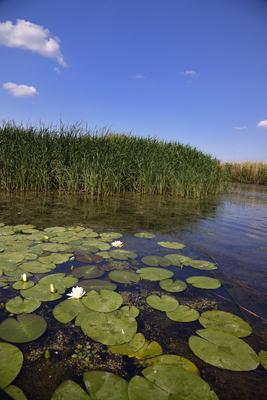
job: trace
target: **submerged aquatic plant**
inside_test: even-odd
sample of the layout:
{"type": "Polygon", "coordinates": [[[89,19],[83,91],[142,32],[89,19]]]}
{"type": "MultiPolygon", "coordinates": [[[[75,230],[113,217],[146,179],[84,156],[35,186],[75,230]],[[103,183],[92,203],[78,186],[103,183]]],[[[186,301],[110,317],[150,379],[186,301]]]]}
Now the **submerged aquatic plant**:
{"type": "Polygon", "coordinates": [[[68,293],[67,296],[69,296],[69,299],[79,299],[84,296],[86,292],[82,287],[76,286],[77,287],[73,287],[71,293],[68,293]]]}

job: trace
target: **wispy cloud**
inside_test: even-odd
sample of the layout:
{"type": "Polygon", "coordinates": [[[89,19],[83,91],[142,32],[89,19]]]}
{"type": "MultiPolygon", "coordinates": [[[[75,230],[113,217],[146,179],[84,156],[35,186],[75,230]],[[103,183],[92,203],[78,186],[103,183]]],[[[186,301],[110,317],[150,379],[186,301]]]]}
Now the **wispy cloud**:
{"type": "Polygon", "coordinates": [[[61,66],[66,67],[67,65],[61,52],[59,38],[52,36],[49,30],[40,25],[35,24],[28,21],[18,19],[14,24],[10,21],[0,22],[0,44],[12,48],[19,48],[29,50],[35,53],[37,53],[45,57],[56,59],[61,66]]]}
{"type": "Polygon", "coordinates": [[[245,125],[241,126],[235,126],[234,129],[237,130],[246,130],[248,127],[245,125]]]}
{"type": "Polygon", "coordinates": [[[138,80],[142,80],[146,79],[146,76],[142,74],[137,74],[133,76],[133,78],[138,80]]]}
{"type": "Polygon", "coordinates": [[[259,124],[258,122],[257,127],[267,129],[267,119],[265,120],[263,120],[259,121],[259,124]]]}
{"type": "Polygon", "coordinates": [[[15,97],[32,97],[37,95],[38,94],[37,90],[34,86],[30,86],[23,84],[18,84],[11,82],[7,82],[3,84],[3,88],[8,91],[9,94],[15,97]]]}
{"type": "Polygon", "coordinates": [[[192,69],[187,69],[185,70],[180,72],[181,75],[189,77],[197,77],[198,75],[197,71],[196,71],[192,69]]]}

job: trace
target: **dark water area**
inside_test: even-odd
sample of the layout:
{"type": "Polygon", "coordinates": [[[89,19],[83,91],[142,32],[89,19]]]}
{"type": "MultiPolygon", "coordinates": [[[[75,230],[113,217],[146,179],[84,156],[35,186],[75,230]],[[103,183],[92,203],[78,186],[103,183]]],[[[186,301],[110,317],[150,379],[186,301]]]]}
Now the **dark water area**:
{"type": "MultiPolygon", "coordinates": [[[[191,275],[206,275],[218,278],[222,283],[222,287],[215,290],[198,289],[191,286],[184,292],[174,294],[180,303],[191,306],[200,312],[212,309],[228,311],[240,316],[249,322],[253,329],[252,335],[244,339],[257,353],[262,349],[267,350],[267,187],[236,185],[228,192],[202,201],[157,197],[142,197],[135,195],[116,196],[97,201],[84,196],[47,195],[43,194],[36,196],[30,195],[0,194],[0,222],[11,225],[22,224],[33,224],[39,229],[54,226],[81,225],[92,228],[97,232],[115,231],[123,234],[124,249],[133,250],[139,255],[132,268],[141,267],[141,257],[149,255],[163,255],[178,252],[158,246],[157,241],[177,241],[185,244],[185,248],[178,253],[197,259],[203,259],[215,262],[218,266],[218,270],[208,271],[199,271],[189,267],[179,270],[175,267],[169,267],[175,274],[175,278],[184,280],[191,275]],[[136,238],[132,234],[148,230],[156,235],[155,239],[149,240],[136,238]]],[[[106,346],[91,340],[82,333],[80,328],[71,323],[64,325],[52,318],[51,311],[55,303],[43,303],[38,313],[46,318],[48,325],[46,333],[37,341],[19,345],[25,356],[24,368],[13,383],[23,389],[29,400],[48,400],[58,385],[65,379],[72,379],[82,385],[82,373],[90,369],[101,369],[116,373],[128,380],[142,371],[142,366],[125,356],[118,356],[107,352],[106,346]],[[74,348],[78,344],[83,347],[84,357],[77,360],[72,357],[74,348]],[[50,359],[45,359],[43,355],[48,348],[50,352],[50,359]]],[[[143,281],[133,285],[118,285],[117,291],[122,294],[125,304],[136,305],[141,311],[138,319],[138,331],[143,333],[148,340],[155,340],[161,344],[164,354],[178,354],[194,362],[200,370],[201,377],[206,380],[221,400],[267,400],[267,371],[260,365],[256,370],[247,372],[234,372],[217,368],[205,363],[193,354],[188,345],[188,338],[201,326],[198,321],[189,323],[179,323],[169,320],[164,313],[154,310],[147,305],[145,299],[152,292],[158,294],[163,292],[157,282],[143,281]]],[[[0,290],[0,303],[14,296],[11,290],[0,290]]],[[[0,319],[6,318],[8,312],[0,309],[0,319]]],[[[66,263],[59,271],[69,271],[70,264],[66,263]]],[[[77,261],[76,266],[84,265],[77,261]]]]}

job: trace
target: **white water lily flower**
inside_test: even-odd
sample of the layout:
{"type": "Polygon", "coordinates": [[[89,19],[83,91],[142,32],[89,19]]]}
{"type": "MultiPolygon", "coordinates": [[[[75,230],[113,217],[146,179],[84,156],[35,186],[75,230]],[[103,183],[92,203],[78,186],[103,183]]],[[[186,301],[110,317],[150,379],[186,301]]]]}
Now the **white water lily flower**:
{"type": "Polygon", "coordinates": [[[56,289],[53,284],[52,282],[50,285],[50,292],[52,293],[56,293],[56,289]]]}
{"type": "Polygon", "coordinates": [[[68,297],[69,295],[69,299],[79,299],[87,292],[81,287],[77,286],[72,288],[72,292],[67,294],[68,297]]]}
{"type": "Polygon", "coordinates": [[[116,240],[114,241],[110,244],[114,247],[118,247],[119,248],[123,246],[123,242],[119,240],[116,240]]]}
{"type": "Polygon", "coordinates": [[[22,276],[22,280],[23,282],[27,282],[27,277],[26,273],[23,273],[22,276]]]}

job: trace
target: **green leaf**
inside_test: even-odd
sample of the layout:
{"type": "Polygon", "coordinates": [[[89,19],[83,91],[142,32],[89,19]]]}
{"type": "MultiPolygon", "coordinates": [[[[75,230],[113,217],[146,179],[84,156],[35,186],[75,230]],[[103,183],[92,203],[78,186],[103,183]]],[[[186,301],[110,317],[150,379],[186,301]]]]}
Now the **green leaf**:
{"type": "Polygon", "coordinates": [[[51,293],[50,289],[50,285],[46,286],[46,285],[37,284],[31,288],[25,290],[21,290],[20,295],[27,299],[34,299],[38,300],[42,302],[50,301],[54,301],[57,300],[63,296],[59,292],[53,293],[51,293]]]}
{"type": "Polygon", "coordinates": [[[17,290],[23,290],[28,289],[34,286],[34,282],[30,281],[27,281],[25,282],[21,280],[20,280],[16,282],[15,282],[12,287],[17,290]]]}
{"type": "Polygon", "coordinates": [[[149,342],[151,341],[146,340],[143,346],[136,352],[131,353],[127,356],[132,357],[133,357],[139,360],[143,360],[151,358],[162,354],[163,351],[161,346],[158,342],[154,341],[149,342]]]}
{"type": "Polygon", "coordinates": [[[6,308],[9,312],[14,314],[31,313],[40,307],[41,303],[40,301],[33,299],[24,299],[19,296],[16,297],[11,299],[6,303],[6,308]]]}
{"type": "Polygon", "coordinates": [[[83,280],[79,282],[79,286],[83,287],[86,291],[94,290],[98,291],[103,289],[115,291],[117,287],[117,285],[109,281],[105,280],[93,279],[89,279],[91,280],[83,280]]]}
{"type": "Polygon", "coordinates": [[[88,310],[83,304],[80,299],[67,299],[57,304],[53,310],[53,316],[60,322],[65,324],[71,321],[81,313],[86,313],[88,310]]]}
{"type": "Polygon", "coordinates": [[[134,236],[138,238],[151,239],[153,239],[155,236],[155,234],[148,232],[137,232],[139,233],[135,233],[134,236]]]}
{"type": "Polygon", "coordinates": [[[184,281],[178,280],[167,279],[165,280],[161,280],[159,284],[162,289],[165,290],[169,292],[181,292],[187,289],[187,285],[184,281]]]}
{"type": "Polygon", "coordinates": [[[207,311],[202,313],[199,319],[200,324],[206,328],[210,328],[214,329],[231,334],[238,337],[244,337],[248,336],[252,333],[252,329],[250,325],[245,321],[239,317],[235,315],[228,312],[216,310],[207,311]]]}
{"type": "Polygon", "coordinates": [[[199,317],[199,312],[185,305],[179,305],[174,311],[166,312],[167,317],[172,320],[178,322],[192,322],[198,319],[199,317]]]}
{"type": "Polygon", "coordinates": [[[136,271],[140,275],[142,279],[146,279],[152,281],[159,281],[170,278],[173,276],[173,272],[166,269],[161,268],[145,267],[143,268],[141,268],[136,271]]]}
{"type": "Polygon", "coordinates": [[[170,400],[169,397],[168,393],[164,391],[163,390],[146,379],[140,376],[135,376],[129,381],[128,392],[129,400],[170,400]]]}
{"type": "Polygon", "coordinates": [[[145,338],[143,334],[141,333],[136,333],[134,337],[127,343],[121,344],[122,345],[117,345],[109,346],[108,348],[112,353],[120,355],[128,355],[134,353],[135,353],[144,346],[145,342],[145,338]]]}
{"type": "Polygon", "coordinates": [[[150,366],[154,366],[160,364],[175,365],[189,372],[199,375],[199,371],[196,365],[192,362],[186,358],[177,355],[171,354],[163,354],[146,360],[141,364],[147,367],[150,366]]]}
{"type": "Polygon", "coordinates": [[[203,270],[212,270],[217,269],[217,268],[216,264],[208,261],[200,260],[194,260],[189,258],[182,263],[186,265],[196,269],[203,270]]]}
{"type": "Polygon", "coordinates": [[[103,371],[92,371],[83,373],[83,377],[86,388],[93,400],[105,400],[103,399],[112,400],[128,400],[128,382],[122,378],[112,373],[103,371]]]}
{"type": "Polygon", "coordinates": [[[22,367],[23,361],[23,355],[21,351],[15,346],[7,343],[0,342],[0,389],[6,388],[16,377],[19,373],[22,367]]]}
{"type": "Polygon", "coordinates": [[[5,392],[14,400],[27,400],[26,396],[25,395],[22,390],[18,387],[14,385],[9,385],[9,386],[5,388],[5,392]]]}
{"type": "Polygon", "coordinates": [[[158,256],[144,256],[146,257],[142,257],[141,261],[146,265],[153,267],[161,266],[163,267],[167,267],[171,265],[171,264],[168,259],[164,258],[166,257],[158,256]]]}
{"type": "Polygon", "coordinates": [[[78,278],[88,279],[101,277],[104,273],[99,267],[91,265],[87,265],[89,266],[84,266],[76,268],[74,266],[73,275],[78,278]]]}
{"type": "Polygon", "coordinates": [[[230,334],[211,329],[203,329],[196,332],[199,336],[191,336],[189,339],[189,346],[195,355],[204,361],[216,367],[233,371],[248,371],[256,369],[259,364],[259,360],[257,355],[251,347],[244,341],[230,334]]]}
{"type": "Polygon", "coordinates": [[[132,251],[120,249],[115,249],[117,250],[111,250],[109,253],[111,257],[117,260],[122,260],[134,259],[137,257],[136,253],[135,253],[132,251]]]}
{"type": "Polygon", "coordinates": [[[179,304],[177,300],[173,297],[166,295],[159,296],[155,295],[151,295],[146,298],[146,300],[147,304],[153,308],[157,310],[164,311],[173,311],[177,308],[179,304]]]}
{"type": "Polygon", "coordinates": [[[82,302],[85,306],[91,310],[101,312],[108,313],[112,311],[117,310],[121,305],[123,301],[122,296],[119,294],[115,292],[110,290],[103,289],[98,292],[93,290],[89,292],[82,298],[82,302]]]}
{"type": "Polygon", "coordinates": [[[45,331],[47,327],[47,324],[44,318],[38,315],[32,314],[22,314],[17,316],[17,319],[13,318],[8,318],[0,324],[0,338],[10,342],[20,343],[24,343],[32,341],[40,337],[45,331]]]}
{"type": "Polygon", "coordinates": [[[130,271],[116,270],[114,270],[109,273],[109,278],[113,281],[120,283],[129,284],[136,283],[140,280],[140,276],[134,272],[130,271]]]}
{"type": "Polygon", "coordinates": [[[187,277],[186,282],[197,288],[206,289],[218,289],[221,285],[220,281],[214,278],[203,276],[192,276],[188,278],[187,277]]]}
{"type": "Polygon", "coordinates": [[[178,242],[162,241],[157,243],[159,244],[157,245],[161,245],[159,246],[170,249],[182,249],[186,246],[183,244],[178,242]]]}
{"type": "Polygon", "coordinates": [[[263,367],[263,368],[267,370],[267,351],[263,350],[262,349],[259,353],[259,358],[260,362],[263,367]]]}
{"type": "Polygon", "coordinates": [[[89,400],[91,399],[87,393],[75,382],[71,380],[66,380],[59,386],[53,394],[51,400],[89,400]]]}

